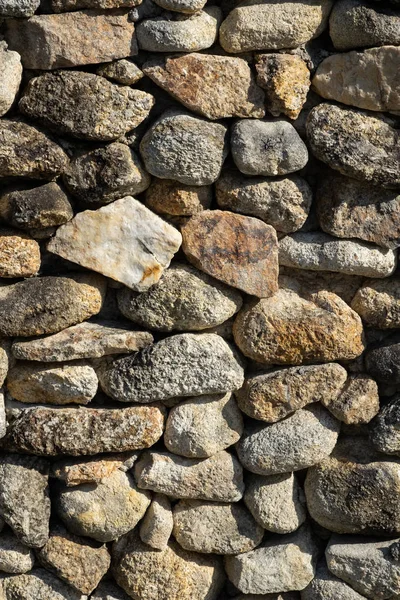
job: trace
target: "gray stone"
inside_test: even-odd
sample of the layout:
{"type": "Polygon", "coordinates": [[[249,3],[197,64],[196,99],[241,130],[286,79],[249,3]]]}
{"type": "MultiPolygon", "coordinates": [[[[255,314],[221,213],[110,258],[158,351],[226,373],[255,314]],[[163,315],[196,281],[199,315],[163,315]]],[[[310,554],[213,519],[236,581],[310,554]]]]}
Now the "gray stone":
{"type": "Polygon", "coordinates": [[[135,352],[153,343],[153,337],[149,332],[133,331],[124,327],[118,322],[111,322],[103,321],[94,323],[86,322],[67,328],[56,334],[26,341],[13,341],[12,352],[15,358],[22,360],[46,362],[60,362],[78,359],[103,357],[107,355],[122,354],[135,352]]]}
{"type": "Polygon", "coordinates": [[[125,86],[119,86],[95,74],[78,71],[59,71],[52,73],[48,73],[31,79],[19,103],[19,108],[22,113],[39,121],[50,129],[84,139],[105,141],[114,140],[138,126],[148,115],[154,104],[154,97],[142,91],[125,86]],[[79,95],[75,92],[79,88],[79,95]]]}
{"type": "Polygon", "coordinates": [[[383,329],[391,329],[400,327],[400,281],[397,277],[393,277],[379,281],[367,281],[362,285],[353,298],[351,305],[353,309],[361,316],[363,320],[368,326],[383,329]]]}
{"type": "Polygon", "coordinates": [[[135,63],[130,60],[125,59],[121,59],[100,66],[96,71],[96,74],[117,82],[123,85],[133,85],[139,81],[144,75],[143,73],[135,63]]]}
{"type": "Polygon", "coordinates": [[[190,334],[186,333],[166,338],[133,356],[116,359],[111,365],[98,372],[101,385],[105,392],[114,399],[124,402],[150,402],[176,397],[187,397],[199,395],[223,393],[241,387],[243,380],[243,369],[234,350],[217,334],[190,334]]]}
{"type": "Polygon", "coordinates": [[[173,516],[169,499],[164,494],[155,494],[143,520],[140,526],[140,537],[143,542],[155,549],[162,550],[166,550],[173,528],[173,516]]]}
{"type": "Polygon", "coordinates": [[[280,534],[290,533],[299,528],[306,518],[306,509],[304,496],[297,478],[293,473],[284,473],[279,475],[261,476],[252,474],[247,477],[244,502],[258,523],[266,530],[280,534]]]}
{"type": "Polygon", "coordinates": [[[301,169],[308,163],[308,153],[307,148],[295,129],[291,124],[283,120],[276,119],[272,121],[248,120],[241,120],[233,126],[231,134],[231,152],[236,165],[241,172],[247,175],[260,175],[269,176],[284,175],[301,169]]]}
{"type": "Polygon", "coordinates": [[[134,196],[144,191],[150,185],[150,176],[143,168],[139,159],[135,152],[127,145],[119,142],[115,142],[108,145],[86,152],[79,153],[73,157],[68,168],[63,176],[63,181],[71,194],[88,204],[107,204],[128,195],[134,196]]]}
{"type": "Polygon", "coordinates": [[[247,470],[262,475],[270,475],[300,470],[319,463],[330,455],[337,441],[340,428],[340,423],[328,411],[318,404],[316,404],[296,412],[283,421],[267,425],[249,425],[237,446],[239,460],[247,470]]]}
{"type": "Polygon", "coordinates": [[[323,395],[321,399],[322,404],[338,419],[348,425],[358,425],[368,423],[375,417],[379,410],[379,400],[378,387],[375,381],[365,374],[357,374],[355,375],[350,375],[339,394],[334,396],[323,395]]]}
{"type": "Polygon", "coordinates": [[[108,542],[116,539],[134,528],[144,515],[151,501],[151,496],[149,492],[138,489],[131,475],[117,470],[109,476],[104,478],[98,485],[88,484],[82,484],[74,487],[59,490],[56,495],[56,510],[63,522],[72,533],[89,537],[101,542],[108,542]]]}
{"type": "Polygon", "coordinates": [[[236,502],[241,499],[244,489],[242,468],[236,457],[224,451],[222,451],[209,458],[200,460],[180,457],[173,454],[152,452],[144,454],[135,465],[135,475],[139,488],[147,489],[173,497],[185,499],[193,499],[220,502],[236,502]]]}
{"type": "Polygon", "coordinates": [[[29,573],[5,578],[1,582],[1,589],[4,600],[87,600],[87,597],[78,592],[63,582],[57,577],[46,570],[41,568],[36,568],[29,573]]]}
{"type": "Polygon", "coordinates": [[[228,555],[236,554],[249,551],[259,545],[263,538],[264,530],[254,519],[244,506],[239,503],[228,504],[195,500],[181,500],[174,508],[173,515],[174,523],[173,534],[176,540],[184,549],[195,552],[228,555]]]}
{"type": "Polygon", "coordinates": [[[157,0],[156,4],[166,10],[179,12],[188,14],[192,14],[197,12],[203,8],[206,3],[206,0],[157,0]]]}
{"type": "Polygon", "coordinates": [[[315,365],[273,370],[265,373],[252,375],[246,378],[243,387],[235,393],[240,409],[252,418],[272,423],[280,420],[311,403],[323,401],[328,404],[337,398],[347,378],[347,371],[339,365],[334,363],[329,363],[324,365],[315,365]]]}
{"type": "Polygon", "coordinates": [[[327,567],[325,560],[323,560],[318,563],[315,577],[311,582],[301,593],[301,600],[362,600],[366,597],[360,595],[343,581],[331,573],[327,567]]]}
{"type": "Polygon", "coordinates": [[[320,35],[325,28],[332,5],[331,0],[303,0],[299,2],[293,3],[276,0],[265,0],[261,3],[257,0],[247,0],[231,11],[220,27],[220,42],[223,48],[228,52],[236,53],[255,50],[270,50],[288,48],[295,48],[320,35]]]}
{"type": "Polygon", "coordinates": [[[274,538],[264,543],[259,547],[249,552],[225,559],[225,566],[229,579],[238,589],[246,594],[263,594],[299,590],[303,589],[314,578],[318,548],[310,530],[304,526],[296,532],[274,538]]]}
{"type": "Polygon", "coordinates": [[[192,267],[182,264],[175,264],[165,271],[160,280],[146,292],[138,294],[125,287],[118,292],[118,306],[124,316],[142,326],[151,330],[166,331],[180,330],[182,331],[207,329],[221,324],[231,317],[241,308],[242,300],[240,293],[192,267]]]}
{"type": "Polygon", "coordinates": [[[286,178],[274,179],[259,177],[248,178],[235,171],[224,171],[216,183],[216,197],[218,206],[222,209],[256,217],[271,225],[278,231],[284,233],[291,233],[301,228],[306,220],[312,203],[312,192],[307,182],[296,175],[286,178]]]}
{"type": "MultiPolygon", "coordinates": [[[[4,115],[10,109],[14,102],[18,92],[22,77],[22,68],[20,55],[16,52],[7,50],[7,43],[2,41],[0,44],[0,116],[4,115]]],[[[0,4],[0,18],[1,16],[1,2],[0,4]]]]}
{"type": "Polygon", "coordinates": [[[0,571],[12,574],[26,573],[32,569],[35,561],[35,558],[32,550],[28,547],[20,542],[12,533],[2,532],[0,536],[0,571]]]}
{"type": "Polygon", "coordinates": [[[321,271],[331,271],[345,274],[369,277],[384,278],[390,276],[396,268],[397,260],[397,255],[394,250],[386,249],[364,242],[360,242],[349,239],[338,239],[328,234],[317,232],[297,232],[282,239],[279,243],[279,261],[282,266],[321,271]]]}
{"type": "Polygon", "coordinates": [[[206,458],[232,445],[238,441],[243,431],[243,421],[241,413],[232,394],[228,393],[224,395],[204,395],[200,397],[189,399],[172,408],[169,413],[164,434],[164,443],[169,451],[179,455],[191,458],[206,458]]]}
{"type": "Polygon", "coordinates": [[[62,148],[43,133],[36,128],[20,121],[13,121],[2,119],[0,123],[0,143],[1,147],[0,164],[0,177],[22,177],[32,179],[54,179],[64,171],[68,163],[68,158],[62,148]]]}
{"type": "Polygon", "coordinates": [[[39,6],[41,0],[0,0],[0,17],[29,17],[33,15],[39,6]]]}
{"type": "Polygon", "coordinates": [[[131,598],[118,586],[111,581],[103,580],[98,587],[93,593],[90,600],[131,600],[131,598]]]}
{"type": "Polygon", "coordinates": [[[340,0],[335,3],[330,16],[329,25],[330,36],[336,49],[341,50],[348,50],[361,47],[388,45],[400,45],[400,17],[396,11],[385,6],[381,7],[378,3],[361,0],[340,0]]]}
{"type": "Polygon", "coordinates": [[[227,135],[227,127],[219,123],[212,123],[183,111],[171,110],[163,114],[144,135],[140,145],[140,150],[146,168],[151,174],[163,179],[173,179],[188,185],[209,185],[218,179],[223,163],[228,151],[226,139],[227,135]]]}
{"type": "Polygon", "coordinates": [[[399,429],[400,417],[400,399],[397,395],[382,407],[371,427],[371,433],[370,438],[374,446],[377,450],[386,454],[400,456],[400,433],[399,429]]]}
{"type": "Polygon", "coordinates": [[[388,188],[400,188],[400,132],[392,126],[390,121],[377,115],[351,108],[338,106],[328,103],[322,103],[312,109],[307,120],[307,134],[311,149],[316,158],[326,163],[331,167],[350,177],[388,188]]]}
{"type": "Polygon", "coordinates": [[[21,456],[14,454],[3,454],[0,463],[0,515],[11,528],[18,539],[24,544],[30,547],[42,547],[46,542],[49,535],[50,501],[48,489],[48,479],[49,465],[47,461],[37,457],[21,456]]]}

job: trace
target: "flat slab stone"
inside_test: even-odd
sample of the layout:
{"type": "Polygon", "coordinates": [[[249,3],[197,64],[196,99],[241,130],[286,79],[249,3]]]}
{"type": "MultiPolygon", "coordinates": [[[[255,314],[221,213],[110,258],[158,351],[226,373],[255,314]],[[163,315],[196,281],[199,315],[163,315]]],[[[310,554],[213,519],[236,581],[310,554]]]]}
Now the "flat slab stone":
{"type": "Polygon", "coordinates": [[[163,271],[169,264],[175,252],[179,249],[181,242],[181,235],[174,227],[168,224],[148,209],[140,202],[131,197],[127,196],[95,211],[84,211],[79,213],[68,223],[58,228],[56,235],[48,244],[48,250],[66,259],[101,273],[137,291],[144,291],[158,281],[163,271]]]}

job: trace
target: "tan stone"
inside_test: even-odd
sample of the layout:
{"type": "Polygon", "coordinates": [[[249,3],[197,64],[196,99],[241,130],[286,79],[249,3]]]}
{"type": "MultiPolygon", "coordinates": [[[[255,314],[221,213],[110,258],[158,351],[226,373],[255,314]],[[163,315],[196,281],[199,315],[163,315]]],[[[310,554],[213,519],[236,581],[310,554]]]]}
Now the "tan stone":
{"type": "Polygon", "coordinates": [[[390,329],[400,327],[400,280],[397,276],[379,281],[366,281],[364,285],[360,288],[354,297],[351,305],[353,310],[357,312],[368,326],[383,329],[390,329]]]}
{"type": "Polygon", "coordinates": [[[133,85],[143,78],[144,74],[135,63],[130,60],[125,59],[121,59],[100,66],[96,71],[97,74],[111,80],[116,81],[124,85],[133,85]]]}
{"type": "Polygon", "coordinates": [[[144,73],[188,108],[193,111],[210,119],[217,119],[229,117],[249,117],[258,118],[263,117],[265,113],[263,104],[264,98],[263,91],[257,86],[247,63],[242,59],[234,57],[191,53],[181,56],[156,60],[145,64],[143,68],[144,73]]]}
{"type": "Polygon", "coordinates": [[[322,404],[339,420],[349,425],[358,425],[368,423],[375,417],[379,410],[379,400],[378,387],[375,381],[367,375],[363,374],[350,375],[340,394],[335,396],[323,396],[321,399],[322,404]]]}
{"type": "Polygon", "coordinates": [[[215,210],[213,211],[204,211],[194,216],[182,227],[183,249],[189,261],[199,269],[220,280],[249,294],[261,297],[267,297],[275,293],[278,288],[277,282],[278,270],[277,243],[276,232],[272,227],[255,218],[239,215],[226,211],[215,210]]]}
{"type": "Polygon", "coordinates": [[[172,180],[154,178],[146,193],[145,205],[156,213],[177,216],[190,216],[209,208],[212,200],[212,190],[211,186],[199,186],[187,185],[172,180]]]}
{"type": "Polygon", "coordinates": [[[29,236],[21,232],[10,229],[6,229],[0,228],[0,277],[8,278],[31,277],[37,274],[40,268],[41,260],[40,248],[38,243],[29,236]]]}
{"type": "Polygon", "coordinates": [[[75,459],[64,459],[53,464],[51,473],[53,477],[60,480],[68,487],[73,487],[85,483],[94,483],[98,484],[105,478],[109,477],[114,471],[119,470],[125,472],[132,467],[138,455],[138,452],[125,452],[127,453],[114,454],[107,456],[102,456],[99,458],[87,458],[79,460],[75,459]]]}
{"type": "Polygon", "coordinates": [[[134,7],[140,4],[142,0],[51,0],[51,8],[54,13],[77,10],[84,8],[89,8],[108,9],[124,7],[134,7]]]}

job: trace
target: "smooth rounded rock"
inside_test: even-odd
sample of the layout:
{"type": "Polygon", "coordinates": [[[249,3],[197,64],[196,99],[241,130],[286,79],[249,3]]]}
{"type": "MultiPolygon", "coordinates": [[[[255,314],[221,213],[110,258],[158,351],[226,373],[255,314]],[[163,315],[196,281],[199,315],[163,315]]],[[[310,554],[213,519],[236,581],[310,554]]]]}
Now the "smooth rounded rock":
{"type": "MultiPolygon", "coordinates": [[[[3,116],[10,109],[14,102],[18,93],[22,77],[22,68],[20,55],[16,52],[7,49],[7,43],[2,41],[0,44],[0,82],[1,86],[0,97],[0,115],[3,116]]],[[[1,5],[0,7],[0,17],[1,15],[1,5]]]]}
{"type": "Polygon", "coordinates": [[[361,317],[368,326],[380,329],[391,329],[400,327],[400,280],[396,277],[379,281],[367,281],[359,288],[352,301],[351,306],[361,317]]]}

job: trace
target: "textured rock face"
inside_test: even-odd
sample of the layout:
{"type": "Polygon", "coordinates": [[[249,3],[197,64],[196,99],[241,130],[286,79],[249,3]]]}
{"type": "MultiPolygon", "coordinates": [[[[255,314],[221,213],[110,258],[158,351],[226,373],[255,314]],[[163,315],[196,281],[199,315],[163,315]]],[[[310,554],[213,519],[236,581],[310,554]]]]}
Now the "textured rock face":
{"type": "Polygon", "coordinates": [[[376,347],[368,351],[366,355],[366,368],[369,374],[379,382],[396,385],[400,382],[400,345],[397,338],[392,341],[384,342],[376,347]]]}
{"type": "Polygon", "coordinates": [[[33,567],[35,560],[33,552],[30,548],[20,542],[13,534],[3,532],[0,541],[0,567],[2,572],[13,574],[18,574],[30,571],[33,567]]]}
{"type": "Polygon", "coordinates": [[[113,81],[115,81],[124,85],[133,85],[139,81],[144,75],[143,73],[135,63],[130,60],[124,59],[120,59],[100,66],[96,71],[97,74],[113,81]]]}
{"type": "Polygon", "coordinates": [[[326,563],[324,560],[318,563],[315,577],[312,581],[301,593],[302,600],[336,600],[340,597],[340,600],[362,600],[366,596],[362,596],[343,581],[331,573],[327,567],[326,563]]]}
{"type": "Polygon", "coordinates": [[[118,470],[124,472],[130,470],[138,457],[138,452],[130,452],[106,455],[98,458],[94,457],[82,458],[77,459],[71,458],[62,459],[53,463],[50,476],[62,482],[68,487],[72,487],[84,483],[92,483],[99,484],[102,480],[118,470]]]}
{"type": "Polygon", "coordinates": [[[137,6],[139,0],[50,0],[52,10],[56,13],[81,9],[88,8],[110,9],[115,8],[120,8],[124,7],[128,8],[137,6]]]}
{"type": "Polygon", "coordinates": [[[399,281],[397,277],[380,281],[368,281],[358,290],[353,299],[352,303],[352,307],[362,318],[368,326],[375,327],[381,329],[388,329],[397,328],[400,323],[400,292],[399,281]]]}
{"type": "Polygon", "coordinates": [[[41,0],[1,0],[0,5],[0,17],[31,17],[35,12],[39,6],[41,0]]]}
{"type": "Polygon", "coordinates": [[[87,596],[84,596],[63,582],[57,577],[48,572],[46,569],[37,568],[29,573],[5,578],[2,582],[2,590],[5,600],[11,600],[18,598],[29,600],[37,599],[50,600],[85,600],[87,596]]]}
{"type": "Polygon", "coordinates": [[[388,454],[399,456],[400,454],[400,436],[398,432],[398,425],[400,421],[400,406],[398,396],[395,396],[389,403],[382,407],[372,426],[371,435],[371,440],[375,448],[379,451],[388,454]]]}
{"type": "Polygon", "coordinates": [[[211,186],[189,186],[172,180],[158,179],[154,178],[146,193],[146,205],[153,211],[162,215],[181,216],[190,216],[208,208],[212,200],[212,193],[211,186]]]}
{"type": "Polygon", "coordinates": [[[12,229],[0,228],[0,277],[7,278],[32,277],[38,273],[40,266],[40,248],[37,242],[25,234],[12,229]]]}
{"type": "Polygon", "coordinates": [[[0,80],[1,84],[0,101],[0,116],[4,115],[9,110],[13,104],[18,92],[22,77],[22,71],[21,58],[18,53],[7,49],[7,44],[4,42],[0,42],[0,80]]]}
{"type": "Polygon", "coordinates": [[[157,0],[156,4],[161,7],[167,10],[180,12],[186,14],[190,14],[195,13],[203,8],[205,4],[205,0],[157,0]]]}
{"type": "Polygon", "coordinates": [[[140,527],[140,537],[142,542],[153,548],[160,550],[164,550],[168,547],[168,543],[173,529],[173,516],[171,508],[171,504],[167,496],[160,494],[155,494],[143,520],[140,527]]]}
{"type": "Polygon", "coordinates": [[[338,419],[348,425],[356,425],[368,423],[375,417],[379,410],[379,400],[378,387],[375,381],[367,375],[361,374],[349,376],[340,393],[332,396],[324,395],[321,399],[322,404],[338,419]]]}

